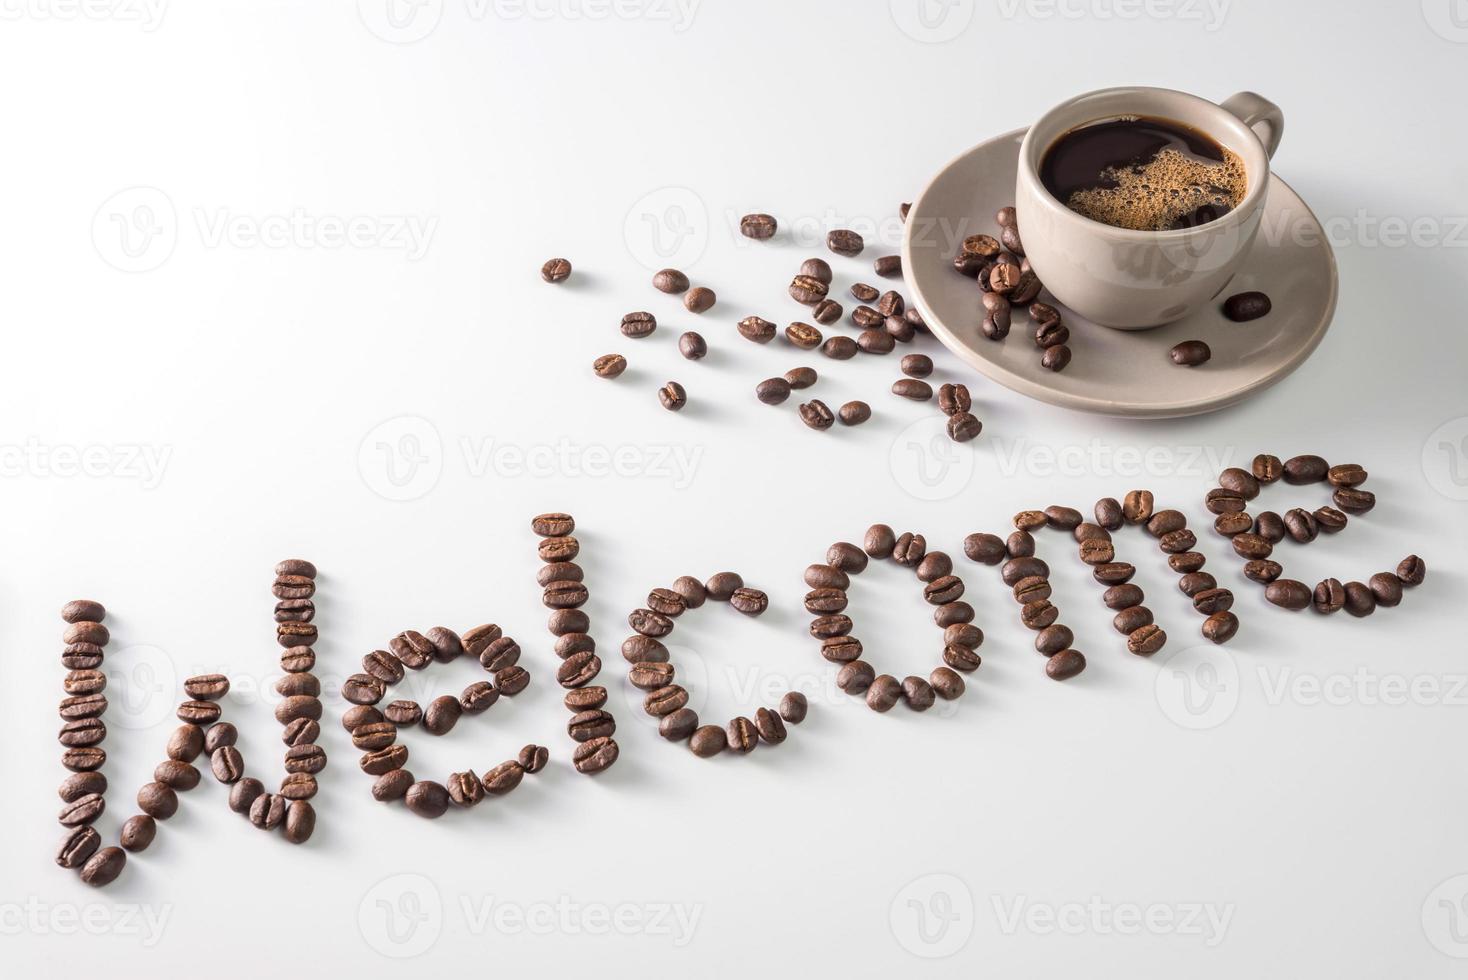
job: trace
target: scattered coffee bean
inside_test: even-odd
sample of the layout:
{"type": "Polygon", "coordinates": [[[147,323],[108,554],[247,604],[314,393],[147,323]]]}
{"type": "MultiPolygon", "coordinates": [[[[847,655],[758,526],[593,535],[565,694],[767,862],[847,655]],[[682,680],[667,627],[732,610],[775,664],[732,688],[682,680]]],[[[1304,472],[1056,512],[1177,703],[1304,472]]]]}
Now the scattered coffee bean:
{"type": "Polygon", "coordinates": [[[1299,455],[1287,460],[1283,465],[1283,477],[1286,483],[1294,485],[1303,485],[1323,481],[1329,469],[1328,463],[1321,457],[1314,455],[1299,455]]]}
{"type": "Polygon", "coordinates": [[[690,285],[688,277],[682,272],[676,269],[666,268],[656,272],[652,280],[653,286],[660,291],[669,294],[681,294],[687,291],[690,285]]]}
{"type": "Polygon", "coordinates": [[[683,357],[690,360],[699,360],[705,357],[708,351],[707,343],[701,335],[692,331],[681,334],[678,343],[679,350],[683,357]]]}
{"type": "Polygon", "coordinates": [[[1054,654],[1049,657],[1046,664],[1046,674],[1050,679],[1060,681],[1069,679],[1081,673],[1085,669],[1086,663],[1084,655],[1073,649],[1065,649],[1054,654]]]}
{"type": "Polygon", "coordinates": [[[808,701],[804,694],[792,691],[785,694],[780,701],[779,714],[784,721],[790,724],[799,724],[804,721],[808,711],[808,701]]]}
{"type": "Polygon", "coordinates": [[[843,404],[838,411],[838,417],[843,424],[849,426],[859,425],[869,420],[872,414],[870,406],[863,401],[855,400],[843,404]]]}
{"type": "Polygon", "coordinates": [[[780,404],[787,400],[791,392],[791,385],[783,378],[770,378],[760,383],[756,389],[756,395],[759,401],[768,405],[775,405],[780,404]]]}
{"type": "Polygon", "coordinates": [[[1268,584],[1265,591],[1265,596],[1268,601],[1285,609],[1294,610],[1304,609],[1311,604],[1313,598],[1311,589],[1303,583],[1296,580],[1279,578],[1268,584]]]}
{"type": "Polygon", "coordinates": [[[1169,355],[1174,364],[1191,367],[1200,365],[1208,361],[1211,357],[1211,350],[1205,342],[1198,340],[1190,340],[1178,344],[1171,348],[1169,355]]]}
{"type": "Polygon", "coordinates": [[[829,408],[821,400],[813,400],[799,405],[799,412],[801,419],[808,427],[818,430],[825,430],[830,428],[834,421],[834,417],[829,408]]]}
{"type": "Polygon", "coordinates": [[[1231,321],[1242,322],[1253,320],[1267,315],[1273,306],[1267,294],[1257,291],[1248,291],[1228,296],[1223,305],[1223,312],[1231,321]]]}
{"type": "Polygon", "coordinates": [[[812,311],[812,318],[818,323],[825,325],[833,324],[839,321],[844,311],[840,304],[828,298],[817,303],[812,311]]]}
{"type": "Polygon", "coordinates": [[[706,725],[698,728],[691,734],[689,742],[690,748],[694,755],[704,759],[721,753],[728,746],[727,733],[723,727],[715,725],[706,725]]]}
{"type": "Polygon", "coordinates": [[[657,322],[653,314],[643,311],[637,311],[626,314],[621,321],[621,332],[630,339],[641,339],[650,335],[656,330],[657,322]]]}
{"type": "Polygon", "coordinates": [[[847,229],[839,229],[829,232],[826,239],[827,247],[833,252],[840,255],[851,257],[859,254],[864,249],[864,242],[862,236],[855,232],[847,229]]]}
{"type": "Polygon", "coordinates": [[[559,283],[565,281],[570,275],[572,271],[571,263],[566,258],[552,258],[544,263],[541,268],[542,279],[549,283],[559,283]]]}
{"type": "Polygon", "coordinates": [[[822,335],[820,331],[809,324],[797,321],[788,325],[785,330],[785,337],[792,345],[804,350],[811,350],[819,346],[822,340],[822,335]]]}
{"type": "Polygon", "coordinates": [[[778,225],[777,220],[771,215],[763,213],[751,213],[743,216],[740,220],[740,230],[742,235],[751,239],[764,240],[771,238],[775,235],[778,225]]]}
{"type": "Polygon", "coordinates": [[[684,306],[690,313],[699,314],[706,312],[716,304],[716,295],[713,290],[702,286],[691,288],[684,296],[684,306]]]}
{"type": "Polygon", "coordinates": [[[914,378],[902,378],[892,384],[891,389],[893,393],[901,397],[917,401],[925,401],[931,399],[933,392],[931,387],[927,382],[914,378]]]}
{"type": "Polygon", "coordinates": [[[900,277],[902,273],[902,263],[900,255],[885,255],[876,259],[874,263],[874,271],[876,275],[886,278],[900,277]]]}
{"type": "Polygon", "coordinates": [[[774,338],[777,329],[774,323],[757,316],[749,316],[740,320],[737,325],[738,332],[746,339],[756,343],[763,344],[767,343],[774,338]]]}
{"type": "Polygon", "coordinates": [[[609,737],[595,738],[578,744],[573,753],[573,764],[577,771],[586,774],[595,774],[605,770],[615,763],[619,755],[619,747],[615,740],[609,737]]]}
{"type": "Polygon", "coordinates": [[[682,385],[674,381],[669,381],[658,390],[658,397],[663,407],[668,410],[676,412],[682,410],[688,402],[686,392],[682,385]]]}

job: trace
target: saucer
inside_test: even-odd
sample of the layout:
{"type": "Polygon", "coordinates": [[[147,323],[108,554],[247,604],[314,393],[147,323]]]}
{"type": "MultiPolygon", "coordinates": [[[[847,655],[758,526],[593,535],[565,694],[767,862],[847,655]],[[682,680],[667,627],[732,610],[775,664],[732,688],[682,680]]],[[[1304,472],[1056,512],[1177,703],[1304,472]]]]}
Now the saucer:
{"type": "Polygon", "coordinates": [[[1011,332],[1003,341],[990,341],[978,330],[984,314],[976,282],[956,272],[951,263],[965,234],[999,234],[994,212],[1013,203],[1021,129],[977,145],[945,166],[910,206],[901,254],[910,297],[942,343],[985,376],[1020,393],[1060,407],[1120,417],[1163,418],[1202,414],[1232,405],[1284,378],[1308,358],[1326,333],[1337,303],[1337,269],[1325,232],[1298,194],[1273,174],[1258,235],[1239,270],[1214,303],[1178,322],[1147,330],[1122,331],[1091,323],[1057,302],[1071,333],[1072,362],[1060,373],[1042,368],[1027,312],[1015,311],[1011,332]],[[1247,290],[1261,290],[1272,299],[1272,312],[1252,322],[1232,323],[1220,311],[1223,298],[1247,290]],[[1169,350],[1185,340],[1204,340],[1212,350],[1211,361],[1192,369],[1171,363],[1169,350]]]}

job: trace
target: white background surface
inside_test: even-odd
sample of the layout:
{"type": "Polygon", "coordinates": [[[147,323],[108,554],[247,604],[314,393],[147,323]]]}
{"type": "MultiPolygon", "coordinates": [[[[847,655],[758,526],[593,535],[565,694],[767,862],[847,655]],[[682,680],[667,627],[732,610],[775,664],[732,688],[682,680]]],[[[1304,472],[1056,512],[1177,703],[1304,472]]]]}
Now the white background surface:
{"type": "MultiPolygon", "coordinates": [[[[1105,963],[1131,975],[1459,976],[1468,947],[1461,621],[1468,402],[1463,393],[1464,169],[1456,103],[1468,57],[1448,4],[1299,4],[950,3],[930,31],[912,26],[911,3],[698,2],[687,20],[663,5],[428,6],[395,34],[377,3],[171,4],[139,24],[134,7],[16,0],[0,26],[6,168],[3,598],[4,849],[0,851],[0,961],[9,975],[353,970],[363,976],[450,968],[498,973],[1070,976],[1105,963]],[[1177,423],[1129,424],[1048,409],[971,377],[985,435],[959,451],[906,430],[937,412],[890,396],[896,358],[834,362],[740,341],[733,324],[748,312],[789,321],[788,276],[828,226],[861,226],[897,245],[896,207],[955,153],[1082,90],[1128,83],[1171,85],[1217,98],[1251,87],[1283,105],[1289,125],[1275,165],[1334,231],[1343,291],[1333,331],[1298,374],[1235,411],[1177,423]],[[400,629],[497,621],[525,644],[532,688],[436,743],[408,736],[420,776],[489,768],[531,740],[551,747],[552,768],[507,797],[431,824],[374,802],[330,700],[317,836],[302,849],[250,829],[208,776],[116,885],[96,893],[55,867],[59,605],[77,594],[104,600],[113,632],[109,841],[163,750],[183,676],[222,669],[236,682],[227,706],[254,774],[275,781],[281,748],[265,689],[275,677],[270,566],[289,554],[318,562],[322,673],[330,686],[400,629]],[[967,697],[940,712],[879,716],[839,694],[803,625],[801,569],[875,520],[917,530],[956,555],[966,532],[1005,529],[1017,509],[1090,502],[1137,485],[1188,511],[1220,583],[1237,589],[1244,631],[1224,652],[1197,653],[1196,618],[1146,539],[1121,536],[1178,660],[1130,657],[1066,540],[1045,538],[1062,608],[1092,666],[1072,684],[1049,683],[997,575],[959,560],[988,639],[967,697]],[[1418,551],[1432,574],[1402,605],[1365,621],[1270,609],[1207,525],[1201,498],[1219,469],[1265,451],[1363,463],[1382,504],[1335,541],[1282,550],[1291,575],[1362,578],[1418,551]],[[781,748],[705,762],[662,742],[636,709],[616,649],[648,587],[725,568],[772,593],[763,620],[709,608],[677,629],[675,658],[709,721],[749,712],[793,683],[812,692],[812,716],[781,748]],[[548,508],[576,513],[623,759],[597,780],[572,773],[527,518],[548,508]],[[827,373],[815,396],[869,399],[878,417],[863,429],[817,433],[751,397],[754,383],[801,362],[827,373]],[[699,321],[649,287],[646,263],[681,265],[721,301],[699,321]],[[806,240],[745,243],[730,221],[766,209],[806,240]],[[299,227],[360,217],[367,243],[326,248],[299,227]],[[623,341],[616,324],[631,309],[652,309],[665,324],[649,341],[623,341]],[[142,205],[161,231],[127,255],[117,224],[142,205]],[[692,404],[679,416],[658,409],[653,390],[669,377],[686,384],[692,404]],[[618,383],[592,378],[590,359],[616,349],[635,363],[618,383]],[[698,365],[677,357],[676,333],[697,325],[714,351],[698,365]],[[562,253],[577,265],[572,284],[543,285],[539,263],[562,253]],[[419,255],[391,235],[404,218],[431,230],[419,255]],[[621,475],[586,475],[579,465],[620,451],[621,475]],[[299,226],[268,246],[249,234],[295,216],[299,226]],[[91,449],[92,473],[68,470],[69,454],[91,449]]],[[[878,670],[927,674],[940,649],[912,579],[885,565],[858,581],[852,612],[878,670]]],[[[425,698],[472,680],[467,662],[425,677],[425,698]]],[[[1262,506],[1320,506],[1323,493],[1277,488],[1262,506]]],[[[837,268],[841,289],[867,270],[875,249],[837,268]]],[[[940,381],[964,375],[932,342],[940,381]]]]}

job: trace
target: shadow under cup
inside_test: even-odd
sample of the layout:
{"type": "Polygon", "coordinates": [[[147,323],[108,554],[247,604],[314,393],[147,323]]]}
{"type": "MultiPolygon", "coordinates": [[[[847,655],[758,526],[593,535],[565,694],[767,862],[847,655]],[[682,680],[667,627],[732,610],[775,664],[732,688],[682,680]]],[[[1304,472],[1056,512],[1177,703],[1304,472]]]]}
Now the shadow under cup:
{"type": "Polygon", "coordinates": [[[1241,118],[1216,103],[1177,91],[1149,88],[1117,88],[1081,96],[1052,109],[1030,128],[1021,144],[1016,192],[1016,210],[1027,258],[1046,289],[1063,304],[1090,321],[1120,329],[1144,329],[1169,323],[1196,312],[1225,289],[1247,252],[1259,228],[1269,180],[1269,156],[1257,135],[1241,118]],[[1238,207],[1219,218],[1196,227],[1156,231],[1141,231],[1114,227],[1080,215],[1052,196],[1039,179],[1039,169],[1045,153],[1064,134],[1084,125],[1132,116],[1158,117],[1182,123],[1205,134],[1243,159],[1248,187],[1238,207]]]}

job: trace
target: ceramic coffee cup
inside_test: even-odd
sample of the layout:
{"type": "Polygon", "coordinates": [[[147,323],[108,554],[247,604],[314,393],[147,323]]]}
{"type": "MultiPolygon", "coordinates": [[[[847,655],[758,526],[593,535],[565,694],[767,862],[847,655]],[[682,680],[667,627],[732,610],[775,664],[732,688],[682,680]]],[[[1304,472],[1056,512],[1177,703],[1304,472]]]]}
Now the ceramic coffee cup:
{"type": "Polygon", "coordinates": [[[1123,87],[1092,92],[1072,99],[1050,110],[1027,131],[1020,150],[1016,192],[1017,217],[1028,261],[1051,295],[1088,320],[1120,329],[1143,329],[1176,321],[1210,303],[1227,285],[1256,237],[1269,185],[1269,162],[1283,134],[1283,114],[1277,106],[1254,93],[1239,93],[1219,104],[1186,93],[1159,88],[1123,87]],[[1247,182],[1245,195],[1238,207],[1218,219],[1196,227],[1161,231],[1140,231],[1115,227],[1081,216],[1051,195],[1041,182],[1038,171],[1044,154],[1063,134],[1089,123],[1130,116],[1146,116],[1174,120],[1204,133],[1243,158],[1247,182]]]}

